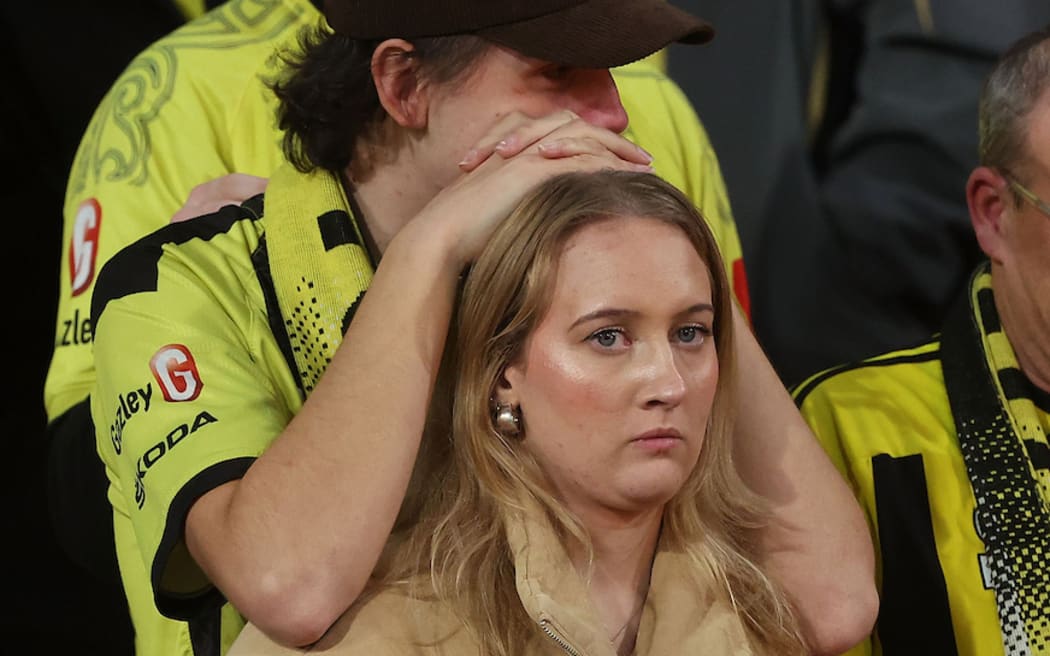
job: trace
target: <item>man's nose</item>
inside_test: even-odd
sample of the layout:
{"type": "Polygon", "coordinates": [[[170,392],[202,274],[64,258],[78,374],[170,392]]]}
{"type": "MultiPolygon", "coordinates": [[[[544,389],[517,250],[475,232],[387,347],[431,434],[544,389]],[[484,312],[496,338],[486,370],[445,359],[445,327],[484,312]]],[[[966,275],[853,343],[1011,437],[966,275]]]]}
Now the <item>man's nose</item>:
{"type": "Polygon", "coordinates": [[[621,101],[619,93],[611,73],[606,69],[594,69],[586,72],[588,77],[587,83],[582,86],[578,101],[578,106],[572,110],[590,124],[605,128],[618,134],[626,130],[629,119],[621,101]]]}

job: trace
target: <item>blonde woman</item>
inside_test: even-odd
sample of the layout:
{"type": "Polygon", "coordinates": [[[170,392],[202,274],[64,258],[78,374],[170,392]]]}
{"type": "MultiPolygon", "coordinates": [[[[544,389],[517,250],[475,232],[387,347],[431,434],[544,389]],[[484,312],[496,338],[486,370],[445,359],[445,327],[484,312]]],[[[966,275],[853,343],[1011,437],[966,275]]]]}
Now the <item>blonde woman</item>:
{"type": "MultiPolygon", "coordinates": [[[[443,373],[455,402],[434,401],[424,468],[408,499],[418,518],[392,540],[366,592],[313,649],[331,654],[590,654],[791,654],[804,652],[795,619],[783,595],[763,572],[746,537],[763,520],[764,512],[736,472],[731,456],[734,361],[731,297],[714,239],[696,210],[678,190],[649,173],[607,172],[558,176],[534,190],[497,230],[467,277],[443,373]]],[[[229,656],[291,653],[249,625],[234,644],[229,656]]]]}

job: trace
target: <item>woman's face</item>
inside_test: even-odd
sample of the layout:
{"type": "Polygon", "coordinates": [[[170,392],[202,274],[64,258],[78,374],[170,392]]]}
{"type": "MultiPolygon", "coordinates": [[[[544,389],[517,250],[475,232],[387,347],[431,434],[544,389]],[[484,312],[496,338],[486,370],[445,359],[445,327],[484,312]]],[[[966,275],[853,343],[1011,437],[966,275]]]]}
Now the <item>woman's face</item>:
{"type": "Polygon", "coordinates": [[[499,400],[520,405],[525,429],[523,446],[537,458],[563,503],[579,515],[641,513],[666,503],[681,487],[698,461],[719,373],[712,331],[714,316],[710,279],[705,265],[686,236],[677,228],[650,218],[614,218],[586,225],[568,240],[560,256],[548,310],[526,342],[519,360],[505,370],[505,385],[498,390],[499,400]]]}

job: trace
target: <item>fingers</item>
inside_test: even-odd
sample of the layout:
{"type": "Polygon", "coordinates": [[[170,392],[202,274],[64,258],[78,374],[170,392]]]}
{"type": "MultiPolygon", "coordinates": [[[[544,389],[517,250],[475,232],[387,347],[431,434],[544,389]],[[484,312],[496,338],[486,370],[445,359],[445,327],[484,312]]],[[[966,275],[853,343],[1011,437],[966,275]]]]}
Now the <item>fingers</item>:
{"type": "Polygon", "coordinates": [[[232,173],[216,179],[222,191],[222,195],[229,199],[235,200],[238,204],[260,193],[264,192],[268,181],[267,178],[246,174],[232,173]]]}
{"type": "Polygon", "coordinates": [[[495,153],[506,159],[516,155],[557,129],[579,119],[578,115],[567,109],[537,119],[531,118],[520,112],[513,112],[502,119],[469,151],[459,163],[460,168],[465,172],[471,171],[495,153]]]}
{"type": "Polygon", "coordinates": [[[564,137],[544,141],[537,145],[537,151],[543,158],[554,159],[573,157],[580,155],[601,155],[610,154],[626,163],[634,165],[631,170],[652,171],[651,163],[652,159],[647,152],[625,140],[608,142],[592,137],[570,138],[564,137]]]}
{"type": "Polygon", "coordinates": [[[604,128],[589,124],[571,111],[564,110],[539,119],[530,119],[519,114],[506,117],[468,153],[459,164],[462,171],[467,172],[472,171],[495,154],[506,161],[534,147],[548,158],[566,157],[592,151],[596,144],[624,160],[644,165],[651,164],[652,158],[648,152],[620,135],[604,128]],[[585,143],[573,143],[573,139],[584,139],[585,143]]]}
{"type": "Polygon", "coordinates": [[[186,202],[171,218],[170,222],[174,223],[213,213],[225,205],[239,204],[265,190],[268,179],[247,174],[231,173],[196,186],[192,189],[186,202]]]}

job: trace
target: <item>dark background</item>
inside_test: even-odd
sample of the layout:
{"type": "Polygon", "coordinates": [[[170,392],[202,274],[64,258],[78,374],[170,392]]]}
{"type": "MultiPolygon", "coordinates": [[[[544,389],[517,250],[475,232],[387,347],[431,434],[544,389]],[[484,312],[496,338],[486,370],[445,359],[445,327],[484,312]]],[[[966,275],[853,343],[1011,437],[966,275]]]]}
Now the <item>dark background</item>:
{"type": "Polygon", "coordinates": [[[0,97],[0,148],[5,160],[0,202],[6,227],[3,280],[10,296],[6,304],[13,317],[6,330],[9,358],[8,397],[2,411],[7,471],[3,478],[3,497],[9,524],[4,539],[6,610],[2,616],[4,652],[124,656],[132,654],[132,634],[121,589],[93,578],[60,549],[49,524],[45,488],[46,441],[43,384],[54,338],[60,257],[65,253],[62,239],[62,204],[66,180],[78,142],[94,110],[117,75],[139,50],[183,22],[170,1],[132,0],[26,2],[11,0],[0,3],[0,61],[5,62],[0,97]]]}

